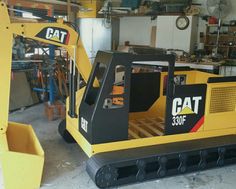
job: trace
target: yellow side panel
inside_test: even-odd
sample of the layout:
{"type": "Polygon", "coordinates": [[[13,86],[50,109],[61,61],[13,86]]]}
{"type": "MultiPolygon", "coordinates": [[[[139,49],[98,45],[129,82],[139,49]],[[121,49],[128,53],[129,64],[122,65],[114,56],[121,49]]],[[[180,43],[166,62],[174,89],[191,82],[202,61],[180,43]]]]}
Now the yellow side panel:
{"type": "Polygon", "coordinates": [[[193,83],[207,83],[209,77],[222,77],[219,75],[217,75],[209,73],[199,71],[195,71],[195,82],[193,83]]]}
{"type": "Polygon", "coordinates": [[[205,115],[205,121],[204,126],[205,130],[216,130],[230,128],[236,128],[236,124],[235,126],[236,120],[236,83],[210,83],[209,85],[208,83],[207,94],[206,102],[205,115]]]}
{"type": "Polygon", "coordinates": [[[205,131],[210,130],[219,130],[229,128],[236,128],[236,116],[235,112],[228,112],[230,113],[214,114],[213,116],[213,114],[205,116],[204,129],[205,131]]]}
{"type": "Polygon", "coordinates": [[[87,155],[89,158],[92,154],[92,145],[90,145],[90,143],[82,136],[77,128],[78,128],[78,118],[73,119],[69,117],[67,117],[66,122],[66,128],[76,141],[83,150],[87,155]]]}
{"type": "Polygon", "coordinates": [[[123,141],[110,143],[100,144],[96,145],[92,145],[93,153],[94,154],[104,152],[108,152],[112,151],[128,149],[140,147],[150,146],[154,145],[172,143],[176,142],[187,141],[204,138],[214,137],[228,135],[236,134],[236,130],[235,128],[233,129],[226,129],[210,131],[198,132],[194,133],[190,133],[174,135],[161,136],[146,138],[136,139],[123,141]]]}
{"type": "Polygon", "coordinates": [[[236,130],[235,128],[231,129],[225,129],[210,131],[199,132],[193,133],[181,134],[175,135],[161,136],[146,138],[128,140],[110,143],[99,144],[97,145],[92,145],[80,134],[78,130],[74,129],[73,124],[75,124],[75,122],[73,122],[69,121],[68,124],[67,129],[73,136],[77,142],[83,150],[87,155],[89,157],[90,157],[95,154],[105,152],[110,152],[118,150],[122,150],[141,147],[156,145],[161,144],[165,144],[184,141],[193,140],[204,138],[214,137],[228,135],[236,134],[236,130]]]}
{"type": "MultiPolygon", "coordinates": [[[[67,113],[66,122],[66,128],[73,137],[83,150],[88,156],[91,156],[92,151],[92,147],[84,137],[80,134],[79,130],[79,116],[78,117],[78,118],[71,118],[67,113]]],[[[85,90],[85,87],[76,92],[76,114],[79,115],[79,109],[80,104],[85,90]]],[[[67,99],[66,107],[68,113],[69,107],[69,99],[67,99]]]]}
{"type": "Polygon", "coordinates": [[[44,159],[43,157],[25,154],[12,152],[4,152],[1,157],[2,161],[2,167],[4,179],[4,183],[5,189],[36,189],[40,188],[40,182],[41,182],[44,159]]]}

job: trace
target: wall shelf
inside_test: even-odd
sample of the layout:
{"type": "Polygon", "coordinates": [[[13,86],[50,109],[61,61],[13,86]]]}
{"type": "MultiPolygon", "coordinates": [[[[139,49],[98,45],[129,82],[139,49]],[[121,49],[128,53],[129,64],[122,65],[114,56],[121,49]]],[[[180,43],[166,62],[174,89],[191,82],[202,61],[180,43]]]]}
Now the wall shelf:
{"type": "MultiPolygon", "coordinates": [[[[236,26],[224,25],[221,28],[221,32],[219,38],[219,53],[221,53],[224,57],[225,58],[230,58],[232,52],[236,52],[236,26]],[[229,45],[227,44],[231,43],[234,45],[229,45]]],[[[217,29],[218,25],[211,25],[207,24],[206,31],[204,38],[205,49],[208,54],[211,54],[214,48],[216,48],[216,45],[215,45],[217,37],[217,29]]]]}

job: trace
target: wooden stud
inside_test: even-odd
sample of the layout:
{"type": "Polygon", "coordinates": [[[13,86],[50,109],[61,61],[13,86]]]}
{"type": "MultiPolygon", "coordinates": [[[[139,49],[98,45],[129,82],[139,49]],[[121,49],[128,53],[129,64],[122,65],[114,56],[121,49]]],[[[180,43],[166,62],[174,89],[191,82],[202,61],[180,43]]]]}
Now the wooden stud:
{"type": "Polygon", "coordinates": [[[142,134],[147,137],[152,137],[154,136],[142,128],[138,125],[132,122],[128,123],[136,130],[140,132],[142,134]]]}
{"type": "Polygon", "coordinates": [[[157,129],[153,126],[150,125],[150,124],[143,121],[139,121],[138,119],[138,123],[139,122],[147,128],[159,136],[163,136],[165,134],[163,132],[157,129]]]}
{"type": "Polygon", "coordinates": [[[131,137],[135,139],[141,138],[135,133],[135,132],[130,129],[129,128],[128,132],[131,137]]]}
{"type": "Polygon", "coordinates": [[[164,126],[163,122],[159,122],[155,119],[150,119],[149,117],[148,121],[152,122],[156,127],[157,125],[160,129],[164,130],[164,126]]]}

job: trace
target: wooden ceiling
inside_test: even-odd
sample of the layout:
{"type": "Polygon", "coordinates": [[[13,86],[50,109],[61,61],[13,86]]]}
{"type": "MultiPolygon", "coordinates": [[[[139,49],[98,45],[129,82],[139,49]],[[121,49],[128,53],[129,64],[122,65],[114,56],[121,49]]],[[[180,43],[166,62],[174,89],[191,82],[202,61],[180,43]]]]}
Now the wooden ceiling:
{"type": "MultiPolygon", "coordinates": [[[[56,0],[6,0],[7,4],[12,7],[16,6],[19,7],[30,9],[43,9],[48,11],[52,11],[52,10],[57,13],[62,15],[67,14],[68,9],[68,5],[67,2],[60,1],[56,0]]],[[[72,3],[72,0],[70,4],[71,10],[73,12],[78,12],[79,10],[79,4],[75,3],[72,3]]]]}

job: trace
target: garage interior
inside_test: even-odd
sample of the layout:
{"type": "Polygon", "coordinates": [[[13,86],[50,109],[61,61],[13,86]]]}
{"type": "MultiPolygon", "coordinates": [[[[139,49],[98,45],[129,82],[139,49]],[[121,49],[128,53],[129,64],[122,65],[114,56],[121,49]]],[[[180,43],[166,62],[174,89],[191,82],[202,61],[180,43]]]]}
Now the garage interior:
{"type": "Polygon", "coordinates": [[[0,72],[0,107],[0,189],[16,189],[111,188],[214,188],[234,188],[236,167],[236,19],[236,2],[231,0],[53,0],[1,0],[0,5],[0,52],[2,58],[0,72]]]}

